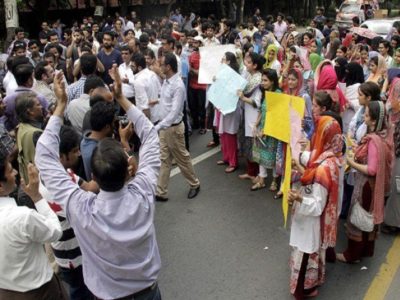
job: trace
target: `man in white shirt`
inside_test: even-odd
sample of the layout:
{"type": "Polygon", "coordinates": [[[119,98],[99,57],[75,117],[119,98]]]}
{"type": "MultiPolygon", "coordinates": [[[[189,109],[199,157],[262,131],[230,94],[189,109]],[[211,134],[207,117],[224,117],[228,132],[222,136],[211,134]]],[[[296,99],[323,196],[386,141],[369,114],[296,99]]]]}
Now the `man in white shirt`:
{"type": "Polygon", "coordinates": [[[122,80],[122,89],[123,93],[127,99],[133,103],[134,103],[135,92],[134,87],[134,83],[135,77],[134,75],[130,64],[132,56],[132,50],[127,46],[122,46],[120,49],[121,54],[123,61],[123,63],[119,66],[118,70],[122,80]]]}
{"type": "Polygon", "coordinates": [[[285,21],[284,23],[284,15],[281,13],[279,13],[277,17],[277,22],[273,23],[274,29],[274,34],[279,42],[281,42],[283,35],[286,33],[287,29],[287,25],[285,21]]]}
{"type": "Polygon", "coordinates": [[[29,185],[22,184],[25,193],[29,195],[35,205],[36,210],[23,206],[17,206],[15,200],[8,195],[16,189],[15,179],[17,172],[12,166],[8,158],[0,148],[0,299],[34,299],[49,300],[56,299],[67,300],[68,296],[58,277],[54,274],[44,249],[44,243],[54,242],[60,239],[62,235],[62,228],[56,215],[50,208],[47,202],[43,199],[38,190],[39,181],[38,172],[32,163],[28,164],[29,185]]]}
{"type": "Polygon", "coordinates": [[[162,51],[163,55],[170,53],[174,54],[176,58],[178,66],[178,74],[180,78],[181,76],[181,69],[182,71],[181,61],[178,55],[175,54],[174,51],[176,40],[170,36],[168,35],[163,35],[161,39],[162,51]]]}
{"type": "Polygon", "coordinates": [[[157,75],[146,67],[146,60],[143,54],[137,52],[132,58],[131,64],[135,77],[134,85],[136,106],[154,123],[158,122],[160,119],[158,111],[159,107],[158,100],[161,87],[160,82],[158,79],[157,75]]]}
{"type": "Polygon", "coordinates": [[[203,42],[204,46],[211,46],[218,45],[220,44],[219,40],[215,37],[215,27],[214,25],[210,23],[206,23],[202,28],[203,32],[205,32],[206,37],[203,42]]]}
{"type": "Polygon", "coordinates": [[[155,129],[159,132],[160,144],[161,165],[160,174],[158,179],[156,195],[156,201],[168,201],[168,186],[170,175],[172,159],[175,159],[183,175],[186,179],[190,186],[188,197],[190,199],[196,197],[200,190],[200,182],[194,171],[190,155],[185,146],[184,134],[183,113],[184,104],[186,96],[186,90],[183,81],[177,73],[178,65],[174,53],[165,53],[161,60],[161,68],[166,77],[162,86],[160,94],[160,121],[156,124],[155,129]]]}
{"type": "Polygon", "coordinates": [[[33,85],[32,90],[41,95],[45,97],[49,104],[56,104],[56,98],[53,90],[51,86],[53,82],[55,73],[53,68],[47,61],[42,61],[37,64],[35,68],[34,75],[36,80],[33,85]]]}
{"type": "Polygon", "coordinates": [[[67,107],[66,115],[71,124],[81,135],[84,134],[83,129],[83,122],[86,114],[90,109],[90,97],[99,94],[95,92],[99,88],[104,88],[105,84],[100,77],[94,75],[90,75],[86,80],[84,84],[84,89],[82,94],[77,98],[71,101],[67,107]]]}
{"type": "Polygon", "coordinates": [[[136,18],[132,20],[132,21],[134,25],[135,38],[139,38],[140,37],[142,33],[141,29],[142,25],[141,27],[141,21],[138,19],[136,18]]]}

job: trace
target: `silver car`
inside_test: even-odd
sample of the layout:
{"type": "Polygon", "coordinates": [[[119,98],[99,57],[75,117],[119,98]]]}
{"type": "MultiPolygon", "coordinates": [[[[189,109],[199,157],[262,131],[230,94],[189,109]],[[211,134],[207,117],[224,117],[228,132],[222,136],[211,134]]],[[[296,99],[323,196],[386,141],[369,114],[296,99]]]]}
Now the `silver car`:
{"type": "Polygon", "coordinates": [[[393,22],[400,21],[400,18],[391,18],[389,19],[374,19],[368,20],[362,23],[360,27],[365,27],[374,32],[385,39],[386,39],[391,30],[393,26],[393,22]]]}

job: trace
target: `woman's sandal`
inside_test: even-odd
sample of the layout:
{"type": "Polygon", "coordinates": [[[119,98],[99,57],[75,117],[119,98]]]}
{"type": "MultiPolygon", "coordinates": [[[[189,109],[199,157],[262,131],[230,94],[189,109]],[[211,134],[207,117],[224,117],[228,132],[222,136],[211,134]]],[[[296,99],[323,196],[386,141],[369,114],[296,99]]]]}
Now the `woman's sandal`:
{"type": "Polygon", "coordinates": [[[280,191],[276,193],[273,197],[275,200],[280,199],[283,197],[283,193],[280,191]]]}
{"type": "Polygon", "coordinates": [[[337,261],[339,261],[345,263],[351,264],[355,264],[360,262],[360,260],[353,261],[351,262],[347,261],[343,253],[337,253],[336,256],[337,261]]]}
{"type": "Polygon", "coordinates": [[[264,183],[258,182],[251,187],[251,191],[255,191],[265,188],[266,186],[264,183]]]}
{"type": "Polygon", "coordinates": [[[309,294],[304,295],[306,299],[307,298],[317,297],[319,293],[318,290],[316,290],[314,291],[309,294]]]}
{"type": "Polygon", "coordinates": [[[276,192],[278,189],[278,185],[276,181],[274,179],[271,183],[270,188],[269,186],[269,191],[274,192],[276,192]]]}
{"type": "Polygon", "coordinates": [[[234,172],[237,168],[238,167],[230,166],[225,169],[225,173],[230,173],[234,172]]]}
{"type": "Polygon", "coordinates": [[[218,162],[217,160],[217,165],[225,165],[228,163],[224,162],[226,161],[220,160],[218,162]]]}

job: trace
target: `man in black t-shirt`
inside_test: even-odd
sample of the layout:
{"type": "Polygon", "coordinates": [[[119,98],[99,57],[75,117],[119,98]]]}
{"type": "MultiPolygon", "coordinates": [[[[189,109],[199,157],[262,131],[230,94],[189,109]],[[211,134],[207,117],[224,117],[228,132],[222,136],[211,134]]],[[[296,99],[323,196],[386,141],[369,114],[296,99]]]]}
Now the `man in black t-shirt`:
{"type": "Polygon", "coordinates": [[[108,72],[112,67],[113,64],[117,64],[118,66],[123,63],[122,57],[120,51],[114,49],[113,44],[114,40],[114,36],[113,34],[109,32],[105,32],[103,35],[103,49],[100,50],[97,56],[98,58],[104,66],[105,70],[103,74],[102,78],[107,85],[111,84],[113,81],[109,75],[108,72]]]}

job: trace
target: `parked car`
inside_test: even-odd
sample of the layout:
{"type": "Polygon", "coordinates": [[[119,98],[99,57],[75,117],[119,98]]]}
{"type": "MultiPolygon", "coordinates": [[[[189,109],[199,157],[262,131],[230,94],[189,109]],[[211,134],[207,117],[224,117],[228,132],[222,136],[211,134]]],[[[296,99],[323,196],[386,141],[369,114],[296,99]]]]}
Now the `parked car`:
{"type": "Polygon", "coordinates": [[[340,6],[338,10],[337,8],[336,22],[339,29],[339,30],[343,29],[347,29],[351,27],[352,25],[352,19],[357,16],[360,20],[360,24],[366,20],[364,8],[364,4],[361,3],[363,2],[357,1],[344,1],[340,6]]]}
{"type": "Polygon", "coordinates": [[[400,18],[388,18],[386,19],[376,19],[368,20],[362,23],[361,26],[369,29],[385,39],[386,39],[391,30],[395,21],[400,21],[400,18]]]}

